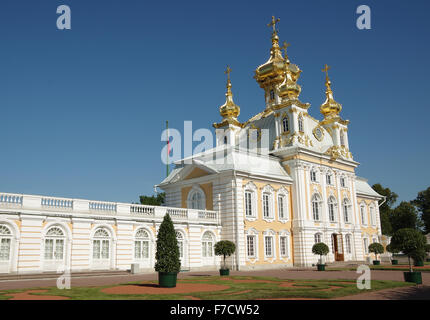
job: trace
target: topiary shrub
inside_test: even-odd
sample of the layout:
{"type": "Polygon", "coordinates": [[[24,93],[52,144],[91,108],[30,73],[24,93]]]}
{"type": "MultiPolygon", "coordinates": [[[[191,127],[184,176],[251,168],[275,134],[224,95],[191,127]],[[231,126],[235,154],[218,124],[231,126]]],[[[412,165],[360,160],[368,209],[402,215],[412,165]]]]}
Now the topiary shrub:
{"type": "Polygon", "coordinates": [[[369,252],[371,252],[375,254],[375,260],[378,260],[378,254],[380,254],[384,253],[384,246],[383,248],[382,244],[378,243],[375,242],[375,243],[370,244],[368,248],[369,250],[369,252]]]}
{"type": "Polygon", "coordinates": [[[323,254],[324,256],[328,254],[329,252],[329,247],[324,243],[320,242],[313,245],[312,249],[312,253],[313,253],[320,256],[320,264],[322,264],[322,258],[323,254]]]}
{"type": "Polygon", "coordinates": [[[230,256],[234,253],[236,248],[235,243],[232,242],[228,240],[223,240],[218,242],[217,242],[214,247],[215,254],[218,256],[223,256],[223,268],[224,270],[228,269],[226,266],[226,256],[230,256]]]}
{"type": "Polygon", "coordinates": [[[392,253],[392,260],[394,260],[394,254],[398,253],[400,251],[398,250],[394,248],[393,248],[391,244],[389,244],[386,246],[386,250],[391,253],[392,253]]]}
{"type": "Polygon", "coordinates": [[[408,256],[409,268],[410,272],[413,272],[411,262],[412,257],[418,255],[425,250],[426,240],[425,236],[415,229],[406,228],[396,231],[391,239],[391,247],[396,250],[403,252],[404,254],[408,256]]]}
{"type": "Polygon", "coordinates": [[[156,245],[157,247],[155,258],[156,258],[155,271],[163,273],[178,273],[180,270],[180,264],[179,249],[177,241],[176,234],[173,223],[169,215],[170,214],[166,214],[160,227],[158,232],[156,245]]]}

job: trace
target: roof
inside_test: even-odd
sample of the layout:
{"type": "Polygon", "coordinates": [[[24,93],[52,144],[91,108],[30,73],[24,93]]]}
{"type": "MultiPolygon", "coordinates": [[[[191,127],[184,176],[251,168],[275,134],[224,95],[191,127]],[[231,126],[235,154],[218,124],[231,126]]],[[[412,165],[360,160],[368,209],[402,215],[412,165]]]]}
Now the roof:
{"type": "Polygon", "coordinates": [[[234,170],[240,172],[247,173],[253,175],[260,175],[269,178],[274,178],[291,182],[292,180],[281,164],[279,158],[267,155],[263,155],[252,152],[245,151],[236,147],[223,145],[209,150],[175,162],[177,167],[171,172],[169,176],[160,183],[160,185],[168,184],[180,180],[180,176],[183,176],[186,172],[190,171],[190,167],[198,167],[210,173],[217,173],[234,170]]]}
{"type": "Polygon", "coordinates": [[[356,179],[356,184],[357,194],[367,195],[368,196],[380,198],[381,198],[382,200],[383,196],[374,191],[370,185],[368,184],[367,179],[360,177],[357,176],[356,179]]]}

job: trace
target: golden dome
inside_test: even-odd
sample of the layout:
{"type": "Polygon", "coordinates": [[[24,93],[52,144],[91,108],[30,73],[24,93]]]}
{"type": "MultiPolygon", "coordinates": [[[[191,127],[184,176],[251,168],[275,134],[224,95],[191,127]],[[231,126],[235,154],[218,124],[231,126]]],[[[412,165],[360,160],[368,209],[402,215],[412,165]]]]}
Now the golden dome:
{"type": "Polygon", "coordinates": [[[331,90],[331,82],[328,76],[328,71],[330,67],[326,65],[325,64],[325,68],[321,71],[326,72],[326,98],[325,102],[321,105],[320,110],[320,111],[324,116],[326,118],[330,118],[336,116],[338,116],[342,109],[342,105],[334,100],[332,88],[331,90]]]}
{"type": "Polygon", "coordinates": [[[226,70],[225,72],[228,76],[227,84],[226,86],[227,90],[226,95],[226,102],[221,106],[220,107],[220,114],[223,118],[228,119],[232,119],[236,120],[240,113],[240,107],[235,104],[233,100],[233,95],[231,90],[232,84],[231,86],[230,75],[231,70],[228,65],[226,70]]]}
{"type": "Polygon", "coordinates": [[[285,58],[284,63],[285,67],[284,71],[285,75],[285,79],[279,87],[279,97],[288,97],[288,99],[293,100],[297,99],[300,94],[301,90],[301,86],[296,83],[296,82],[300,75],[301,71],[296,65],[290,64],[287,53],[287,47],[290,45],[284,42],[284,54],[285,58]]]}
{"type": "Polygon", "coordinates": [[[275,27],[277,22],[281,21],[278,17],[276,20],[274,16],[272,18],[272,22],[267,25],[273,27],[272,38],[272,46],[269,60],[265,63],[256,68],[254,79],[255,78],[262,88],[263,88],[269,84],[274,83],[281,83],[284,79],[284,71],[285,67],[284,64],[284,60],[282,56],[281,49],[279,46],[279,38],[275,27]]]}

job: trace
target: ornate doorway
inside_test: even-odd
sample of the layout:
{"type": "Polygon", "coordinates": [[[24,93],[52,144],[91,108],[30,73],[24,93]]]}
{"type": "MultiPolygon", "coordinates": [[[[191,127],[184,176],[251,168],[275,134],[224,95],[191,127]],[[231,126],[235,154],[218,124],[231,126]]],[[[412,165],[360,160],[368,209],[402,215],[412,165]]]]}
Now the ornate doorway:
{"type": "Polygon", "coordinates": [[[341,234],[332,234],[332,250],[334,254],[335,260],[336,261],[344,261],[343,243],[343,239],[341,234]]]}

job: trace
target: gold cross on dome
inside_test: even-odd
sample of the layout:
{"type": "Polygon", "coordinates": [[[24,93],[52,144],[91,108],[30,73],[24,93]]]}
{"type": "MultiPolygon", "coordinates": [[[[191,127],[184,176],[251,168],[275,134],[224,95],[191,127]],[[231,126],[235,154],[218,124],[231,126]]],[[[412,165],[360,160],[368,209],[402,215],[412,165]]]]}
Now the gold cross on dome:
{"type": "Polygon", "coordinates": [[[227,66],[226,71],[223,73],[227,74],[228,80],[229,82],[230,80],[230,74],[232,70],[227,64],[227,66]]]}
{"type": "Polygon", "coordinates": [[[275,19],[275,16],[272,16],[272,20],[271,23],[270,23],[266,26],[270,27],[271,25],[273,28],[273,32],[276,32],[276,23],[280,22],[280,19],[278,18],[275,19]]]}
{"type": "Polygon", "coordinates": [[[328,77],[328,71],[330,68],[326,63],[323,70],[322,68],[322,72],[325,72],[326,73],[326,77],[328,77]]]}
{"type": "Polygon", "coordinates": [[[282,47],[282,48],[284,51],[284,55],[288,54],[287,53],[287,49],[290,45],[291,47],[291,44],[286,42],[285,40],[282,47]]]}

